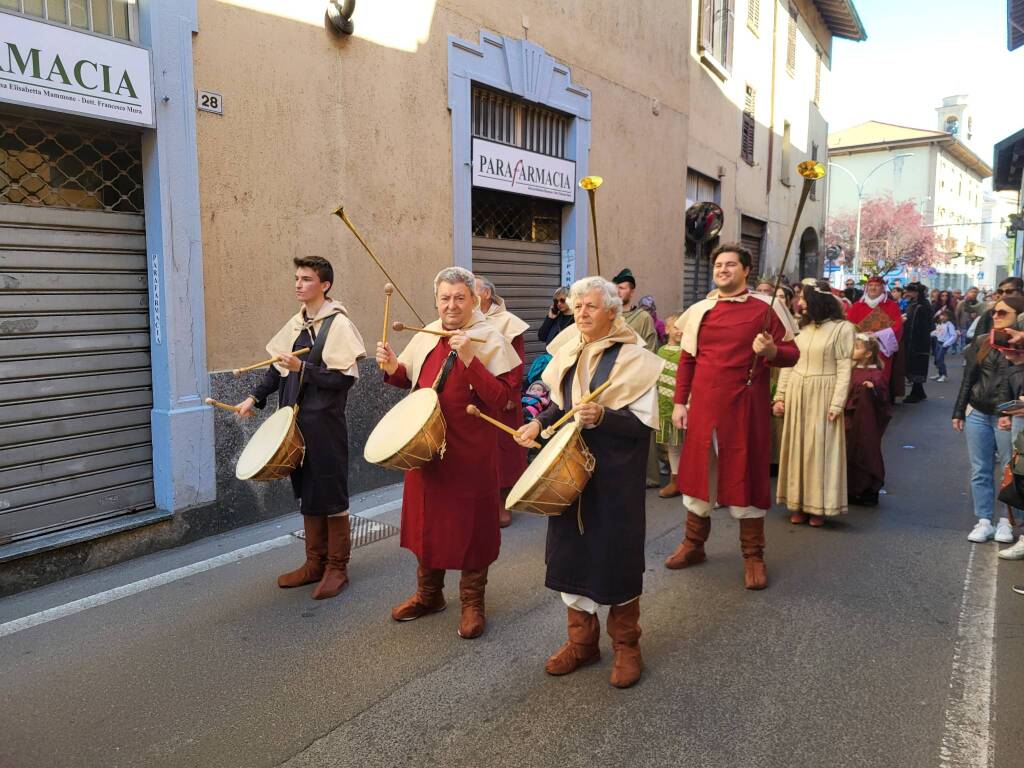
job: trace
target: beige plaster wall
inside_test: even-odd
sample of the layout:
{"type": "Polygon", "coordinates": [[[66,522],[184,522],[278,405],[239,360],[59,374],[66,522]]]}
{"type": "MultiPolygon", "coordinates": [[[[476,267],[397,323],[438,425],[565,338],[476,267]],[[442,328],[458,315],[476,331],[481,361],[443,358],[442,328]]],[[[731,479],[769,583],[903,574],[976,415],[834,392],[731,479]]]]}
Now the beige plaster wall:
{"type": "MultiPolygon", "coordinates": [[[[626,4],[609,0],[571,0],[555,6],[541,0],[509,4],[477,0],[442,0],[411,30],[401,22],[422,13],[432,0],[377,0],[362,24],[357,9],[355,37],[337,37],[323,27],[323,3],[305,0],[282,4],[259,0],[199,0],[199,31],[194,40],[196,87],[224,95],[224,117],[197,113],[209,369],[222,370],[258,358],[266,341],[294,310],[291,256],[316,253],[331,258],[338,276],[335,296],[345,302],[370,347],[380,333],[383,277],[332,210],[340,203],[426,319],[432,308],[431,279],[438,269],[452,262],[451,122],[447,107],[447,36],[451,34],[476,43],[480,28],[519,38],[524,36],[523,15],[528,16],[528,38],[571,67],[573,80],[593,91],[591,171],[606,177],[598,199],[604,272],[628,263],[662,307],[678,303],[682,286],[664,279],[666,269],[680,271],[687,126],[686,54],[677,43],[689,33],[686,9],[651,0],[626,4]]],[[[413,319],[398,303],[396,319],[413,319]]]]}

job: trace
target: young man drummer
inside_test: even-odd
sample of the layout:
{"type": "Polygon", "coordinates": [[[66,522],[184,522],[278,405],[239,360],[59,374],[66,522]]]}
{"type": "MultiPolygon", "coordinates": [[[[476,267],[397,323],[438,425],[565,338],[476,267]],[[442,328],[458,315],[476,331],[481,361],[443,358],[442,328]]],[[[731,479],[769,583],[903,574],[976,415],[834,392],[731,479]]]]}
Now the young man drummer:
{"type": "Polygon", "coordinates": [[[443,588],[446,569],[461,570],[460,595],[462,610],[458,636],[468,639],[479,637],[485,629],[484,595],[489,565],[497,559],[500,545],[498,439],[512,439],[465,411],[470,404],[496,419],[514,394],[515,370],[521,363],[510,344],[480,313],[474,274],[460,267],[450,267],[440,271],[433,282],[439,319],[426,328],[452,335],[417,333],[397,358],[390,345],[378,341],[376,357],[388,383],[401,389],[431,387],[437,391],[446,426],[446,448],[443,456],[405,474],[400,544],[417,555],[417,593],[391,610],[394,621],[409,621],[446,609],[443,588]]]}
{"type": "Polygon", "coordinates": [[[545,670],[552,675],[564,675],[600,659],[598,606],[609,606],[607,630],[613,641],[614,660],[610,683],[621,689],[635,684],[641,676],[639,600],[643,588],[645,525],[645,470],[652,431],[659,426],[659,413],[656,388],[664,361],[641,346],[639,338],[622,317],[622,303],[613,284],[599,277],[588,277],[573,284],[570,295],[576,326],[563,332],[547,349],[553,356],[542,376],[551,389],[552,405],[518,431],[517,440],[525,446],[575,405],[583,439],[596,460],[596,468],[579,501],[559,516],[548,517],[545,586],[559,592],[568,610],[568,640],[546,663],[545,670]],[[594,402],[580,404],[581,398],[609,380],[610,384],[594,402]]]}
{"type": "Polygon", "coordinates": [[[280,407],[299,404],[298,425],[306,444],[302,465],[289,476],[304,519],[306,559],[302,566],[278,577],[278,587],[291,588],[317,582],[311,597],[319,599],[334,597],[348,584],[347,566],[351,550],[348,489],[348,442],[345,410],[348,391],[358,377],[357,361],[365,356],[364,343],[342,304],[327,295],[334,282],[333,268],[325,258],[315,256],[292,259],[295,266],[295,295],[303,307],[278,332],[265,347],[268,353],[281,361],[271,366],[250,396],[238,404],[240,417],[250,416],[254,407],[263,409],[270,394],[276,391],[280,407]],[[306,347],[312,351],[300,357],[290,353],[306,347]]]}

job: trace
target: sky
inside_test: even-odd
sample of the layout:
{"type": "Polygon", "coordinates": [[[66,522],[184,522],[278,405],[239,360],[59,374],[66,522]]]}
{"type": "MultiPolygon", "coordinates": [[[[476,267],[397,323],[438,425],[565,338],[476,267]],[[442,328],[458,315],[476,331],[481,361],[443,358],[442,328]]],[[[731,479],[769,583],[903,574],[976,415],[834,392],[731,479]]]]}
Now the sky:
{"type": "Polygon", "coordinates": [[[872,119],[925,129],[937,130],[936,110],[945,96],[967,93],[974,117],[974,135],[968,146],[986,162],[993,164],[993,144],[1024,128],[1024,99],[1020,87],[1024,73],[1024,47],[1009,53],[1006,43],[1006,0],[854,0],[869,39],[859,43],[836,39],[833,48],[832,74],[824,110],[831,132],[872,119]]]}

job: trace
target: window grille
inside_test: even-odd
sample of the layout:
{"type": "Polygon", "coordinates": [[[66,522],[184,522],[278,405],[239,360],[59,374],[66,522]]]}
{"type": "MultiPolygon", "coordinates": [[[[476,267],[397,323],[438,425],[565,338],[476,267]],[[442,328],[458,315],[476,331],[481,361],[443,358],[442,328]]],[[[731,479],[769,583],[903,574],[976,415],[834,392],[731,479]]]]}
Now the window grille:
{"type": "Polygon", "coordinates": [[[472,93],[472,131],[474,136],[514,146],[534,152],[560,158],[565,158],[565,146],[571,119],[563,114],[513,98],[486,88],[474,86],[472,93]]]}
{"type": "Polygon", "coordinates": [[[787,72],[790,77],[795,77],[796,67],[797,31],[797,11],[795,7],[791,5],[789,12],[790,14],[788,22],[787,39],[787,55],[786,64],[787,72]]]}
{"type": "Polygon", "coordinates": [[[744,109],[742,116],[741,158],[750,165],[754,166],[755,136],[756,127],[755,114],[755,90],[747,84],[746,91],[744,109]]]}
{"type": "Polygon", "coordinates": [[[732,45],[734,13],[733,9],[735,0],[701,0],[700,6],[699,29],[700,38],[699,45],[699,52],[709,54],[728,71],[732,65],[732,45]]]}
{"type": "Polygon", "coordinates": [[[131,0],[0,0],[0,7],[53,22],[124,40],[135,40],[137,36],[134,32],[136,26],[134,14],[136,9],[136,3],[131,0]]]}
{"type": "Polygon", "coordinates": [[[748,6],[747,25],[756,35],[759,31],[760,15],[759,0],[748,0],[748,6]]]}
{"type": "Polygon", "coordinates": [[[540,243],[559,243],[561,234],[562,203],[478,188],[473,190],[472,207],[472,220],[473,236],[478,237],[540,243]]]}
{"type": "Polygon", "coordinates": [[[0,115],[0,202],[26,205],[142,213],[144,205],[140,138],[138,134],[114,130],[84,131],[74,126],[0,115]]]}

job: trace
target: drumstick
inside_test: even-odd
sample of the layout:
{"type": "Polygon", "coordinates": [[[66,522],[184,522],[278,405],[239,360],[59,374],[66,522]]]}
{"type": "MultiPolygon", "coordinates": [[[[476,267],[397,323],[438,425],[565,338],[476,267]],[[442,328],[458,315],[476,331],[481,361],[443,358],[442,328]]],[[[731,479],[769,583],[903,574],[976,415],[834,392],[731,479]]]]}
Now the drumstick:
{"type": "MultiPolygon", "coordinates": [[[[394,322],[391,327],[398,332],[405,331],[420,332],[434,335],[442,337],[453,337],[455,332],[434,330],[426,328],[409,326],[399,322],[394,322]]],[[[478,339],[470,336],[466,336],[468,341],[477,342],[484,340],[478,339]]]]}
{"type": "MultiPolygon", "coordinates": [[[[477,406],[470,404],[466,406],[466,412],[471,415],[478,417],[507,433],[512,436],[516,436],[517,432],[503,423],[494,419],[480,411],[477,406]]],[[[531,441],[531,447],[540,449],[541,445],[535,441],[531,441]]]]}
{"type": "Polygon", "coordinates": [[[541,433],[541,436],[548,439],[563,425],[573,417],[579,406],[592,401],[606,389],[612,383],[610,378],[590,393],[583,397],[579,403],[568,411],[566,414],[541,433]]]}
{"type": "MultiPolygon", "coordinates": [[[[280,356],[276,356],[266,360],[262,361],[249,366],[233,369],[232,373],[236,377],[240,376],[241,373],[265,367],[280,361],[280,356]]],[[[293,357],[305,354],[309,352],[311,348],[302,348],[292,352],[293,357]]]]}
{"type": "MultiPolygon", "coordinates": [[[[387,341],[389,321],[389,313],[391,296],[394,289],[394,286],[390,283],[386,283],[384,287],[385,298],[382,339],[382,344],[386,345],[387,341]]],[[[382,370],[384,367],[384,363],[380,363],[379,366],[382,370]]]]}
{"type": "Polygon", "coordinates": [[[240,410],[239,406],[227,404],[207,397],[204,402],[211,406],[231,411],[236,413],[240,410]]]}

